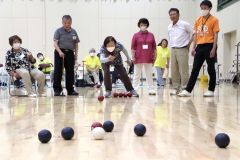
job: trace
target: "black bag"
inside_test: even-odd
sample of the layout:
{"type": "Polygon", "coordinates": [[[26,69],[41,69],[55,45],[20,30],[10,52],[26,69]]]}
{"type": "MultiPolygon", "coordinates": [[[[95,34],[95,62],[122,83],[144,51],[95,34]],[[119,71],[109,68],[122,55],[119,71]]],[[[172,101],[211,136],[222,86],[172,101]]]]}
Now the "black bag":
{"type": "Polygon", "coordinates": [[[75,86],[78,87],[85,87],[86,85],[85,81],[83,80],[85,79],[79,79],[77,80],[76,81],[75,86]]]}

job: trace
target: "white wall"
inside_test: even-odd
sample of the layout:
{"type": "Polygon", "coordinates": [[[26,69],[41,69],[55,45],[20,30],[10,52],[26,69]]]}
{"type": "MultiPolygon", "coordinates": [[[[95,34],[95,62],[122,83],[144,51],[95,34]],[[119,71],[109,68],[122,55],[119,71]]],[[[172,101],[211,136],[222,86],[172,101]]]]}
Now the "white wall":
{"type": "Polygon", "coordinates": [[[8,37],[14,34],[17,34],[23,38],[23,45],[34,53],[41,52],[46,53],[53,61],[53,50],[52,39],[55,29],[61,26],[61,17],[65,14],[70,14],[73,19],[73,26],[77,31],[81,40],[80,47],[80,62],[87,53],[89,48],[95,47],[98,51],[106,35],[112,35],[116,37],[118,41],[124,44],[126,48],[130,51],[131,38],[134,32],[138,31],[137,24],[139,18],[144,17],[148,18],[150,22],[150,26],[149,30],[153,32],[157,41],[167,37],[167,27],[170,22],[169,20],[168,11],[171,7],[176,7],[180,9],[181,17],[185,20],[193,23],[196,17],[196,6],[198,6],[194,0],[142,0],[116,0],[116,3],[112,0],[42,0],[2,0],[0,3],[0,24],[2,28],[0,31],[0,46],[1,58],[0,63],[4,63],[4,54],[9,47],[8,42],[8,37]]]}
{"type": "MultiPolygon", "coordinates": [[[[199,4],[202,0],[114,0],[30,0],[0,0],[0,24],[1,28],[0,33],[0,63],[4,63],[4,54],[9,47],[8,42],[8,38],[14,34],[18,34],[23,40],[23,46],[29,49],[35,54],[38,52],[46,53],[53,61],[53,50],[52,39],[55,29],[61,26],[61,17],[65,14],[70,14],[73,18],[73,26],[77,31],[81,40],[80,47],[80,62],[87,53],[89,48],[95,47],[98,51],[106,35],[112,35],[116,37],[118,41],[124,44],[129,51],[132,36],[134,32],[138,31],[137,24],[138,19],[142,17],[148,18],[150,22],[150,26],[149,30],[153,32],[158,42],[163,38],[167,37],[167,26],[170,23],[168,13],[169,8],[174,7],[180,8],[181,18],[193,24],[195,20],[200,14],[199,4]]],[[[221,30],[219,37],[218,61],[222,64],[221,71],[223,74],[228,71],[236,50],[235,43],[240,42],[240,13],[239,15],[240,1],[218,12],[217,11],[217,0],[213,0],[213,6],[212,13],[219,18],[221,30]],[[229,38],[231,34],[231,43],[226,44],[229,38]],[[226,58],[231,59],[226,61],[226,58]]],[[[192,58],[189,59],[191,64],[192,58]]]]}

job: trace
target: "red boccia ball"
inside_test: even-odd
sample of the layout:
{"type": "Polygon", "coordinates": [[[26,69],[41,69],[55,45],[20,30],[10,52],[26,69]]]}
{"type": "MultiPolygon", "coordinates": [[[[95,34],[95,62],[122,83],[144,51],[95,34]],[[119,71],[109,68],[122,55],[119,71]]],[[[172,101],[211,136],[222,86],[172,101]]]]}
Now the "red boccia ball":
{"type": "Polygon", "coordinates": [[[115,92],[114,94],[113,92],[113,95],[116,99],[119,95],[119,94],[115,92]]]}
{"type": "Polygon", "coordinates": [[[123,97],[124,95],[124,93],[119,93],[118,95],[119,97],[123,97]]]}
{"type": "Polygon", "coordinates": [[[132,93],[130,92],[127,93],[128,97],[132,97],[132,93]]]}
{"type": "Polygon", "coordinates": [[[98,96],[98,101],[102,102],[104,100],[104,96],[98,96]]]}
{"type": "Polygon", "coordinates": [[[103,126],[102,123],[98,122],[94,122],[91,126],[91,130],[92,130],[97,127],[102,127],[103,126]]]}

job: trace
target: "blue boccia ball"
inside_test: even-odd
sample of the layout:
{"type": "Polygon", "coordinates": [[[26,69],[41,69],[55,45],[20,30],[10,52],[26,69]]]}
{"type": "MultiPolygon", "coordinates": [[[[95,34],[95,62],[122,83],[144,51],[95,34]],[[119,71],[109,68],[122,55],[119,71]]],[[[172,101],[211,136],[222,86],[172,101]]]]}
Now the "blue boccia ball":
{"type": "Polygon", "coordinates": [[[142,124],[138,124],[134,127],[134,131],[137,136],[144,136],[146,132],[146,127],[142,124]]]}
{"type": "Polygon", "coordinates": [[[111,132],[112,131],[114,127],[114,123],[111,121],[105,121],[103,124],[103,128],[105,131],[106,132],[111,132]]]}
{"type": "Polygon", "coordinates": [[[62,129],[61,133],[62,137],[66,140],[71,140],[72,139],[74,135],[74,131],[73,128],[69,127],[66,127],[62,129]]]}
{"type": "Polygon", "coordinates": [[[215,141],[216,145],[220,148],[225,148],[229,145],[230,141],[230,137],[225,133],[220,133],[215,136],[215,141]]]}
{"type": "Polygon", "coordinates": [[[38,134],[38,138],[40,142],[44,143],[48,143],[51,139],[52,135],[50,131],[45,129],[43,130],[41,130],[38,134]]]}

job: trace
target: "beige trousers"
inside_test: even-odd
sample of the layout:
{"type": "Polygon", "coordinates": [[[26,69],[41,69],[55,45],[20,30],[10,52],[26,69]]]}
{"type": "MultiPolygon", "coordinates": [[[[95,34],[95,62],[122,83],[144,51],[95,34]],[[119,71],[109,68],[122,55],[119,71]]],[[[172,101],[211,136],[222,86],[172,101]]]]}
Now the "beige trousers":
{"type": "Polygon", "coordinates": [[[179,90],[185,88],[188,82],[189,76],[189,66],[188,62],[189,58],[189,50],[188,48],[184,48],[176,49],[172,48],[171,51],[171,73],[173,89],[175,89],[179,90]]]}
{"type": "Polygon", "coordinates": [[[135,90],[139,90],[138,89],[141,83],[141,81],[140,81],[143,68],[144,68],[145,73],[146,77],[146,81],[147,81],[148,88],[152,88],[154,84],[153,83],[153,67],[152,63],[142,63],[140,64],[134,64],[134,70],[133,83],[133,87],[135,90]]]}
{"type": "Polygon", "coordinates": [[[89,74],[91,74],[93,76],[95,84],[98,84],[99,82],[99,77],[98,70],[94,71],[85,71],[88,73],[85,73],[85,78],[89,85],[90,84],[91,84],[92,81],[90,77],[89,78],[89,74]]]}
{"type": "Polygon", "coordinates": [[[32,80],[31,80],[32,78],[37,81],[38,85],[38,92],[39,94],[43,94],[45,91],[44,86],[45,88],[45,78],[44,73],[37,69],[36,68],[31,70],[30,71],[24,68],[19,68],[21,69],[17,69],[16,71],[18,74],[22,79],[25,86],[25,88],[28,93],[29,94],[33,94],[35,93],[32,87],[32,80]]]}

